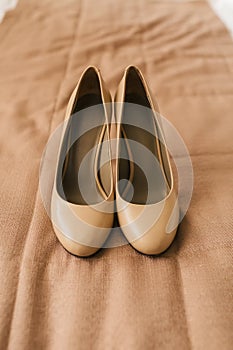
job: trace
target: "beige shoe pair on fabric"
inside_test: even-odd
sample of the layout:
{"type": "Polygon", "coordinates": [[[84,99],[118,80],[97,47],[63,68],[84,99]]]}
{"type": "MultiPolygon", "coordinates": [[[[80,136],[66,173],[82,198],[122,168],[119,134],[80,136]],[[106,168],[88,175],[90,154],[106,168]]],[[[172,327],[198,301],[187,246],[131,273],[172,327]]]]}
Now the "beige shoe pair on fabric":
{"type": "Polygon", "coordinates": [[[158,113],[158,107],[153,105],[146,83],[139,69],[133,66],[127,68],[119,85],[113,102],[98,69],[90,66],[83,73],[69,101],[59,150],[51,204],[51,218],[56,235],[63,246],[72,254],[83,257],[92,255],[102,247],[107,239],[113,226],[114,212],[116,211],[121,229],[129,242],[134,248],[142,253],[151,255],[158,254],[166,250],[174,239],[179,221],[179,212],[169,157],[158,113]],[[116,154],[114,160],[112,156],[112,151],[116,154]]]}

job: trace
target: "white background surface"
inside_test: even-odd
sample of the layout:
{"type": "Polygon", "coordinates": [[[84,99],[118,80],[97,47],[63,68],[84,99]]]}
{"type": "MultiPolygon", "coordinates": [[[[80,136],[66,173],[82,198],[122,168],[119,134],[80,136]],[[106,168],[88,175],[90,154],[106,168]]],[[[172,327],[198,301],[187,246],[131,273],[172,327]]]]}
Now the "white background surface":
{"type": "Polygon", "coordinates": [[[220,18],[226,26],[230,32],[233,38],[233,0],[209,0],[209,2],[211,6],[215,12],[220,18]]]}
{"type": "Polygon", "coordinates": [[[6,12],[7,11],[13,9],[14,9],[17,4],[18,0],[0,0],[0,22],[1,22],[6,12]]]}

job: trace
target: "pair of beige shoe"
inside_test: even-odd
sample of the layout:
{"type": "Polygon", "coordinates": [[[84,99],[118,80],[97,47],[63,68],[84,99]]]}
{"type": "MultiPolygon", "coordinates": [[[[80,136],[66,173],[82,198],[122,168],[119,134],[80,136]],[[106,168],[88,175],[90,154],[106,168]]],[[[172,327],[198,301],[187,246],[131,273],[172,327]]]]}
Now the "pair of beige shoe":
{"type": "Polygon", "coordinates": [[[117,90],[113,104],[110,94],[106,88],[99,70],[91,66],[84,71],[69,101],[59,150],[51,204],[51,218],[56,235],[63,246],[71,253],[80,256],[90,256],[101,248],[109,235],[113,224],[115,210],[121,228],[126,238],[134,248],[145,254],[158,254],[167,249],[174,239],[179,221],[179,211],[173,181],[173,176],[168,153],[158,115],[158,107],[153,105],[146,83],[139,69],[133,66],[127,68],[117,90]]]}

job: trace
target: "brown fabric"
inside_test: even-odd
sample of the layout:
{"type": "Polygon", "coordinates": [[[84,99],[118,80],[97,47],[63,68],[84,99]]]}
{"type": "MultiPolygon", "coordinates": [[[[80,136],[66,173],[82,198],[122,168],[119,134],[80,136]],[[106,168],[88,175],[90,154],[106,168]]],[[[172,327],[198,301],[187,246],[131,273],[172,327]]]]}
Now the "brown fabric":
{"type": "Polygon", "coordinates": [[[15,11],[8,13],[0,27],[0,191],[1,204],[0,221],[0,349],[133,349],[231,349],[233,342],[233,291],[232,256],[233,224],[232,217],[233,199],[232,130],[233,84],[233,49],[232,40],[223,25],[204,1],[185,2],[129,0],[110,1],[72,0],[20,0],[15,11]],[[159,102],[162,114],[172,121],[185,140],[192,156],[195,177],[194,192],[190,208],[180,227],[173,245],[165,254],[154,258],[141,255],[128,246],[103,250],[92,258],[80,259],[68,254],[57,241],[41,201],[38,185],[38,173],[41,155],[49,135],[63,119],[68,99],[82,71],[89,64],[95,64],[100,68],[109,87],[114,91],[125,67],[129,64],[136,64],[141,68],[159,102]]]}

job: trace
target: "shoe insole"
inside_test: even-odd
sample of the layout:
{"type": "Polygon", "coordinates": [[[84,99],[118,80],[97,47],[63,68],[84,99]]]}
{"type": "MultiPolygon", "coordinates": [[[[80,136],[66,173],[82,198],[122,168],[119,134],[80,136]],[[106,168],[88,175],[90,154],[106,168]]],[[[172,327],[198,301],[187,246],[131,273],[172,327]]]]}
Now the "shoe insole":
{"type": "MultiPolygon", "coordinates": [[[[103,196],[99,190],[96,179],[96,175],[101,173],[97,171],[98,159],[95,158],[100,156],[101,150],[100,144],[103,138],[106,138],[106,130],[105,117],[103,105],[99,103],[99,96],[94,94],[87,94],[79,99],[77,108],[73,111],[65,134],[61,152],[64,160],[63,164],[59,164],[61,170],[59,180],[57,183],[60,193],[65,200],[74,204],[85,205],[98,203],[103,200],[103,196]],[[89,108],[83,108],[89,104],[93,105],[89,108]]],[[[110,173],[103,178],[105,179],[99,181],[103,190],[107,196],[110,188],[110,173]]],[[[104,171],[108,171],[109,167],[105,167],[104,171]]]]}
{"type": "MultiPolygon", "coordinates": [[[[145,102],[141,101],[141,106],[137,107],[135,100],[140,105],[140,96],[134,94],[127,97],[127,104],[126,102],[123,109],[122,126],[125,136],[125,141],[130,149],[131,154],[134,167],[132,182],[133,190],[135,192],[129,194],[130,198],[127,197],[127,192],[124,194],[122,193],[124,199],[136,204],[149,204],[156,203],[165,198],[169,190],[165,173],[159,155],[158,145],[156,141],[157,135],[153,112],[150,108],[142,108],[145,102]],[[130,101],[134,102],[133,105],[130,101]]],[[[127,166],[125,161],[120,160],[120,180],[122,177],[123,171],[121,168],[127,166]]],[[[122,152],[126,152],[124,148],[122,152]]],[[[122,154],[121,152],[120,157],[121,159],[122,154]]]]}

